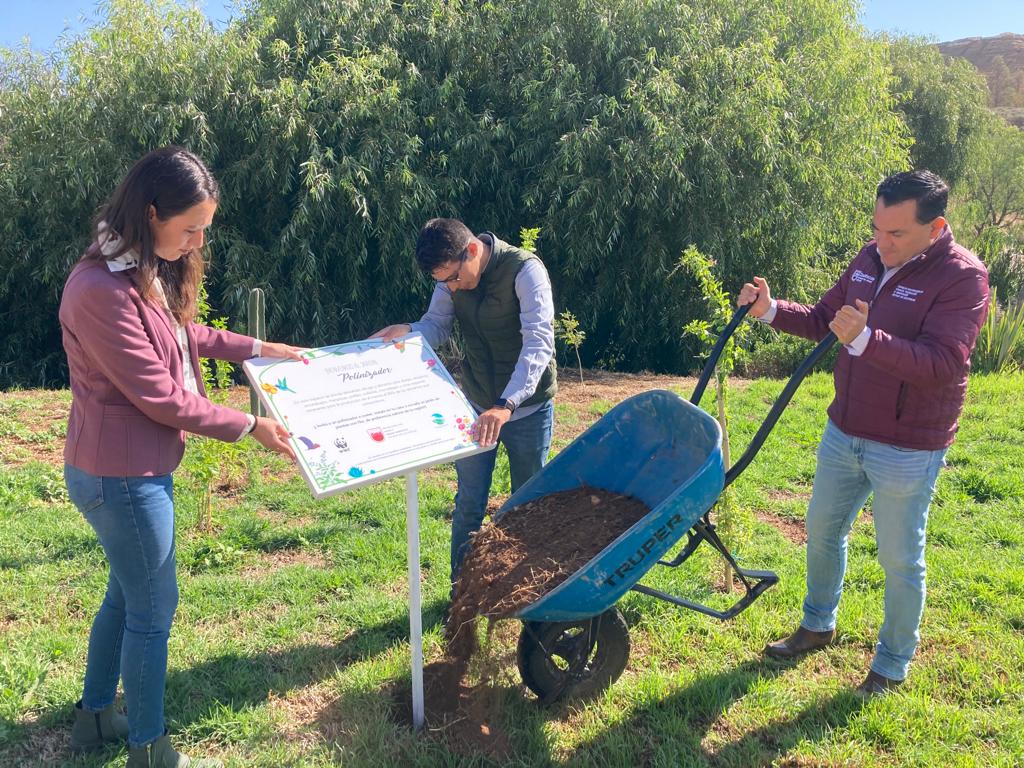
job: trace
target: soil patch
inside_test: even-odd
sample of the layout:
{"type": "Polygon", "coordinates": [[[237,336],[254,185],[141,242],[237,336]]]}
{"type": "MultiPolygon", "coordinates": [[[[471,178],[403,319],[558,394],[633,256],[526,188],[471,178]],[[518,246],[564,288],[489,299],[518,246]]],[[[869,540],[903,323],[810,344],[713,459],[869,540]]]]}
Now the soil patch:
{"type": "Polygon", "coordinates": [[[788,540],[799,545],[805,545],[807,540],[806,528],[804,522],[802,521],[764,511],[758,510],[754,512],[758,521],[765,523],[773,527],[777,530],[788,540]]]}
{"type": "Polygon", "coordinates": [[[258,561],[243,569],[240,574],[243,579],[250,580],[257,580],[282,569],[290,567],[304,565],[310,568],[319,570],[329,568],[330,563],[323,553],[316,551],[283,549],[261,554],[258,561]]]}
{"type": "Polygon", "coordinates": [[[543,496],[507,511],[500,519],[486,525],[474,536],[471,549],[463,562],[446,626],[447,656],[425,668],[425,698],[427,727],[445,733],[457,747],[469,748],[496,757],[507,754],[508,740],[498,727],[498,693],[488,684],[495,671],[485,658],[474,673],[480,680],[472,685],[467,674],[479,646],[475,619],[482,616],[490,622],[509,617],[544,596],[567,579],[649,511],[648,507],[636,499],[594,487],[582,487],[543,496]],[[569,536],[566,531],[579,531],[580,536],[569,536]]]}

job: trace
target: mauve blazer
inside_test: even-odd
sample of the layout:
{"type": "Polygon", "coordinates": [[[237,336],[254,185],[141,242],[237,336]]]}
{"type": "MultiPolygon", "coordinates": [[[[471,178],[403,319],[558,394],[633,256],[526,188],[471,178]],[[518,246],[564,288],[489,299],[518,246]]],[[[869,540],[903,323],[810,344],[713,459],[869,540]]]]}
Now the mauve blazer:
{"type": "Polygon", "coordinates": [[[240,362],[252,356],[253,338],[192,323],[186,327],[193,370],[197,378],[198,395],[184,389],[182,359],[171,316],[164,309],[142,299],[127,272],[110,273],[105,261],[88,260],[77,263],[65,284],[59,312],[73,395],[64,455],[65,462],[92,474],[106,476],[150,476],[170,473],[178,466],[184,451],[185,431],[226,441],[236,441],[248,422],[244,413],[208,401],[199,372],[199,356],[240,362]]]}

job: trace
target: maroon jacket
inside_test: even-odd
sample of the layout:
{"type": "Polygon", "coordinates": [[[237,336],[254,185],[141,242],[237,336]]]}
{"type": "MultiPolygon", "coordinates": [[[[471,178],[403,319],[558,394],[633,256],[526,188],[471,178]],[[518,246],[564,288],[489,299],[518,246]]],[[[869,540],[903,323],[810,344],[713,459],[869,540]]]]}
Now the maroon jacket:
{"type": "MultiPolygon", "coordinates": [[[[107,476],[150,476],[171,473],[181,461],[185,442],[183,430],[225,441],[237,440],[247,421],[244,413],[212,402],[183,388],[183,364],[171,319],[166,311],[142,299],[127,272],[111,273],[104,261],[82,261],[74,268],[65,285],[59,313],[68,360],[73,397],[64,456],[66,463],[93,474],[107,476]]],[[[253,338],[192,323],[186,328],[192,365],[200,393],[205,392],[199,373],[199,356],[241,362],[252,355],[253,338]]]]}
{"type": "Polygon", "coordinates": [[[987,270],[977,257],[955,242],[948,226],[922,257],[905,265],[887,281],[876,299],[872,300],[884,270],[874,241],[867,243],[834,286],[813,307],[779,300],[772,326],[786,332],[820,341],[829,331],[828,324],[840,307],[861,299],[871,304],[867,324],[873,333],[862,356],[855,357],[842,347],[834,369],[835,395],[827,413],[838,428],[848,434],[904,448],[934,450],[945,448],[953,442],[966,392],[971,353],[987,312],[989,295],[987,270]]]}

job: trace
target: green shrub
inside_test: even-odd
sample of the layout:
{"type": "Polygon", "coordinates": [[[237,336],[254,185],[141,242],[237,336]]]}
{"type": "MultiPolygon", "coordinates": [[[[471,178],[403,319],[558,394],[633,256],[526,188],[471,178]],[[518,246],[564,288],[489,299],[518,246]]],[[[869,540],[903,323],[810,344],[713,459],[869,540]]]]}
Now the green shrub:
{"type": "MultiPolygon", "coordinates": [[[[760,339],[752,345],[751,349],[739,365],[738,370],[742,376],[749,378],[767,377],[772,378],[788,378],[816,346],[816,342],[766,328],[760,339]]],[[[839,348],[838,343],[829,351],[815,369],[832,371],[839,348]]]]}
{"type": "Polygon", "coordinates": [[[525,226],[541,228],[540,245],[561,306],[570,306],[588,333],[587,359],[633,369],[682,370],[690,365],[697,343],[680,339],[679,328],[701,316],[699,293],[683,274],[669,275],[688,243],[716,256],[724,285],[732,291],[754,272],[768,277],[780,295],[798,296],[805,269],[844,260],[866,238],[873,187],[886,172],[907,166],[909,136],[889,94],[890,76],[880,42],[865,39],[852,0],[694,0],[509,0],[499,3],[356,0],[250,0],[230,28],[218,32],[197,12],[164,0],[111,0],[106,21],[42,59],[23,50],[0,52],[0,326],[0,386],[59,382],[66,375],[55,314],[62,282],[89,239],[88,221],[133,160],[155,146],[180,142],[203,156],[221,181],[223,196],[211,236],[210,296],[236,329],[243,326],[249,289],[261,286],[267,294],[269,336],[312,346],[364,336],[385,324],[418,317],[431,291],[410,258],[418,229],[429,216],[451,215],[510,239],[525,226]]]}

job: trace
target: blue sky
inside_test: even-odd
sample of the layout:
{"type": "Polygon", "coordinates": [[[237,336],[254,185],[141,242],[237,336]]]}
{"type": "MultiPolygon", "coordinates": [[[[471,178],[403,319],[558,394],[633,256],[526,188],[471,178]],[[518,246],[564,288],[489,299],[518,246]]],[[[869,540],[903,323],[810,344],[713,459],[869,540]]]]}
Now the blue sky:
{"type": "MultiPolygon", "coordinates": [[[[41,51],[49,50],[67,27],[73,32],[81,31],[89,26],[88,22],[96,19],[99,0],[0,0],[0,46],[18,46],[26,35],[31,39],[32,48],[41,51]]],[[[178,0],[179,4],[199,6],[216,21],[224,21],[230,17],[233,4],[228,0],[178,0]]]]}
{"type": "MultiPolygon", "coordinates": [[[[873,31],[887,30],[927,36],[942,41],[971,36],[985,36],[1008,32],[1024,33],[1024,0],[863,0],[862,22],[873,31]]],[[[16,46],[26,35],[31,39],[32,47],[41,51],[49,50],[66,27],[78,32],[85,27],[82,16],[96,18],[96,0],[0,0],[0,46],[16,46]]],[[[230,17],[230,0],[191,0],[218,21],[223,21],[230,17]]]]}
{"type": "Polygon", "coordinates": [[[990,36],[1008,32],[1024,34],[1024,0],[862,0],[863,11],[860,19],[865,26],[874,31],[894,31],[930,37],[943,41],[976,36],[990,36]]]}

